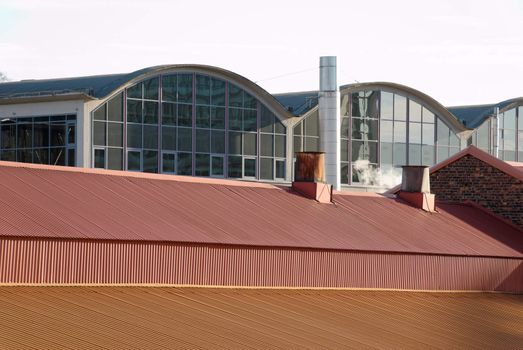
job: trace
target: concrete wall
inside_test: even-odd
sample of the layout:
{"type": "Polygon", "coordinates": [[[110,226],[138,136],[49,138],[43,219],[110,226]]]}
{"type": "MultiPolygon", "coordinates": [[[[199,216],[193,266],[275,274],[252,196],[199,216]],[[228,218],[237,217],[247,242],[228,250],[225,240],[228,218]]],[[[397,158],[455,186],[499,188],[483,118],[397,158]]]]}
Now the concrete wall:
{"type": "Polygon", "coordinates": [[[523,182],[507,174],[471,155],[467,155],[439,170],[432,173],[430,177],[431,183],[431,190],[436,196],[436,200],[451,202],[461,202],[470,201],[476,203],[509,220],[519,227],[523,228],[523,182]]]}

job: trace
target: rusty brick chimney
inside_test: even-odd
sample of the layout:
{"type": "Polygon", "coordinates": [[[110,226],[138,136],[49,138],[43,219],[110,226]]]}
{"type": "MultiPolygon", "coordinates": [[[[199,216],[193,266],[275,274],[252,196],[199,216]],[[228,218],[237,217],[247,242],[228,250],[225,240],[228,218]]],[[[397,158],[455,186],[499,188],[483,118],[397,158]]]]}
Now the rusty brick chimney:
{"type": "Polygon", "coordinates": [[[398,194],[399,197],[414,206],[429,212],[435,212],[435,195],[430,193],[430,181],[429,166],[402,166],[402,179],[401,188],[398,194]]]}
{"type": "Polygon", "coordinates": [[[332,185],[327,184],[325,180],[325,156],[324,152],[296,152],[295,180],[292,184],[292,189],[304,196],[315,200],[321,203],[331,203],[332,199],[332,185]]]}

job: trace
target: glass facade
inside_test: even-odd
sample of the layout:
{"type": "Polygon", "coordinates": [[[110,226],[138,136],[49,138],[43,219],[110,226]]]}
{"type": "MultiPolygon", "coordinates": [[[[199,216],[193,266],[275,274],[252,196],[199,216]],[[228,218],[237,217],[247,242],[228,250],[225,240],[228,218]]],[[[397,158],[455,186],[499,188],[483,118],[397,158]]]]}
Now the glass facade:
{"type": "Polygon", "coordinates": [[[458,137],[447,125],[443,120],[437,117],[435,113],[419,102],[397,93],[377,90],[366,90],[342,94],[341,99],[341,143],[340,147],[341,169],[341,184],[353,184],[380,185],[375,173],[383,174],[388,173],[392,176],[400,176],[402,165],[432,165],[460,151],[460,141],[458,137]]]}
{"type": "Polygon", "coordinates": [[[76,166],[76,115],[55,115],[51,116],[31,117],[4,118],[0,122],[0,160],[53,165],[72,166],[76,166]]]}
{"type": "Polygon", "coordinates": [[[484,121],[482,125],[476,129],[469,139],[467,144],[471,144],[503,160],[523,162],[523,106],[518,106],[503,111],[499,113],[498,118],[494,116],[490,117],[484,121]]]}
{"type": "Polygon", "coordinates": [[[93,166],[102,168],[185,175],[274,180],[285,179],[286,137],[286,128],[272,112],[249,93],[232,83],[209,75],[186,72],[159,76],[137,83],[113,98],[93,112],[93,166]]]}

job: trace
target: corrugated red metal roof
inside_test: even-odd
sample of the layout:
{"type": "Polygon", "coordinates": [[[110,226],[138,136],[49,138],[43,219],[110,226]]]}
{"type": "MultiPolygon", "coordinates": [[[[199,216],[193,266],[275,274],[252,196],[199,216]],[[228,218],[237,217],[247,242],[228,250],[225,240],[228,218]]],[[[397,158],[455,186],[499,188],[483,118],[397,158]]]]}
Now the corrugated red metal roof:
{"type": "Polygon", "coordinates": [[[285,188],[234,181],[205,179],[199,182],[193,178],[59,168],[15,165],[8,163],[0,163],[0,235],[5,236],[185,242],[352,250],[519,257],[523,257],[523,235],[521,231],[472,206],[462,205],[440,205],[438,214],[430,214],[412,207],[398,200],[376,196],[334,195],[335,205],[321,204],[298,195],[285,188]]]}
{"type": "Polygon", "coordinates": [[[426,293],[363,291],[307,290],[276,290],[104,287],[1,287],[0,292],[0,349],[463,349],[521,349],[523,335],[523,296],[485,293],[426,293]]]}

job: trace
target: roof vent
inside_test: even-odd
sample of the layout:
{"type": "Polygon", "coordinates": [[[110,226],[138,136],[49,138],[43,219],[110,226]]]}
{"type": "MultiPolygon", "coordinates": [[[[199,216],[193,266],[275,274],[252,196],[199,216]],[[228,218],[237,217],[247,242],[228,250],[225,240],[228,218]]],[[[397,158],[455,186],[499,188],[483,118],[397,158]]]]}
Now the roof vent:
{"type": "Polygon", "coordinates": [[[331,203],[332,199],[332,185],[327,184],[325,181],[325,156],[324,152],[296,152],[295,180],[292,184],[292,189],[306,197],[313,199],[321,203],[331,203]]]}
{"type": "Polygon", "coordinates": [[[430,193],[430,181],[429,166],[403,166],[401,189],[398,195],[402,199],[419,208],[429,212],[435,212],[435,195],[430,193]]]}

